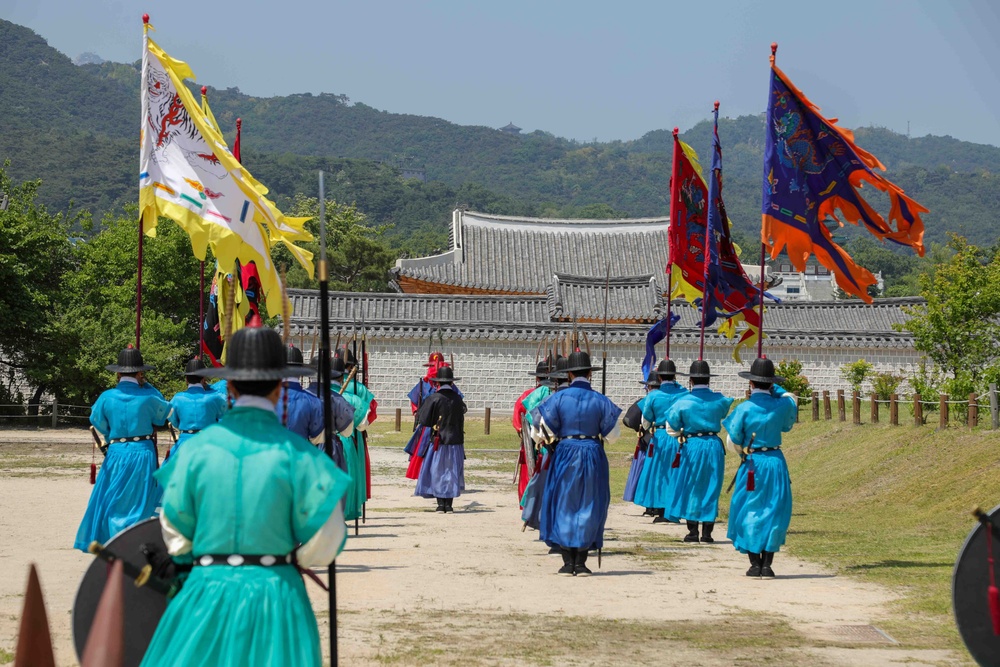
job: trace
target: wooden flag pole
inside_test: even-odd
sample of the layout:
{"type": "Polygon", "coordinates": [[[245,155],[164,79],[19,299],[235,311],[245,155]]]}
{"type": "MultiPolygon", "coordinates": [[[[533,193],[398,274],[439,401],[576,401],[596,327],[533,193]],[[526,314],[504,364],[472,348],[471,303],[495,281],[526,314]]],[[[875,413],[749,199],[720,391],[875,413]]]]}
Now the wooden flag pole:
{"type": "MultiPolygon", "coordinates": [[[[760,263],[759,290],[759,317],[758,328],[757,357],[762,359],[763,355],[762,349],[764,334],[763,320],[764,310],[765,265],[766,259],[766,244],[763,237],[763,219],[762,221],[762,233],[760,263]]],[[[776,58],[776,53],[778,46],[777,42],[772,42],[771,49],[770,63],[773,65],[776,58]]]]}

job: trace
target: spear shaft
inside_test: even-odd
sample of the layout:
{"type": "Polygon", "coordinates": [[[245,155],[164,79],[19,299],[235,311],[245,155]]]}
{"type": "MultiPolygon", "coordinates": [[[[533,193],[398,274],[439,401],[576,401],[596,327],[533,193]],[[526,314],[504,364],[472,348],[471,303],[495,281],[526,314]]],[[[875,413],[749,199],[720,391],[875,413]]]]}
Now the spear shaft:
{"type": "Polygon", "coordinates": [[[607,269],[604,310],[603,334],[602,369],[602,394],[606,395],[607,383],[607,355],[608,333],[608,311],[609,303],[610,281],[611,263],[608,261],[607,269]]]}

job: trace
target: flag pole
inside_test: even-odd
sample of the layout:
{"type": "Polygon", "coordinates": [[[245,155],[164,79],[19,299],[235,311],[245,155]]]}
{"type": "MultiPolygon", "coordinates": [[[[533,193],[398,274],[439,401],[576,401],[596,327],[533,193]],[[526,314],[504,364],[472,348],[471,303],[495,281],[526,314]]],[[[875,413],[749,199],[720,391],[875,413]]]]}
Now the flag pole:
{"type": "MultiPolygon", "coordinates": [[[[602,394],[606,396],[607,382],[607,356],[608,334],[608,310],[609,302],[610,282],[611,262],[609,261],[607,265],[607,270],[605,296],[604,310],[603,333],[602,368],[602,394]]],[[[574,330],[576,327],[576,319],[574,315],[574,330]]]]}
{"type": "MultiPolygon", "coordinates": [[[[143,244],[144,228],[143,221],[143,214],[140,212],[138,231],[137,272],[136,297],[136,321],[135,348],[140,350],[141,330],[142,294],[143,244]]],[[[149,28],[149,14],[145,13],[142,17],[143,25],[143,42],[144,58],[148,48],[146,41],[149,28]]]]}
{"type": "MultiPolygon", "coordinates": [[[[318,173],[319,195],[320,257],[318,272],[320,292],[321,342],[319,361],[319,394],[323,404],[324,423],[328,426],[324,430],[324,453],[334,461],[332,419],[331,386],[331,365],[329,323],[330,319],[325,211],[324,175],[322,170],[318,173]]],[[[336,559],[328,566],[328,593],[330,625],[330,645],[331,667],[336,667],[338,663],[336,584],[336,559]]]]}
{"type": "MultiPolygon", "coordinates": [[[[703,360],[705,341],[705,331],[707,315],[709,284],[709,275],[711,260],[710,246],[712,231],[708,218],[706,216],[706,227],[704,241],[703,260],[704,264],[703,275],[702,315],[701,319],[700,334],[699,360],[703,360]]],[[[714,120],[714,130],[717,142],[719,101],[715,101],[713,110],[714,120]]],[[[718,176],[713,168],[710,174],[711,179],[717,179],[718,176]]],[[[714,203],[709,201],[709,212],[714,203]]],[[[717,144],[713,146],[713,151],[718,150],[717,144]]],[[[716,196],[720,194],[717,189],[716,196]]]]}
{"type": "MultiPolygon", "coordinates": [[[[757,354],[758,359],[763,357],[762,349],[764,334],[763,318],[764,312],[765,263],[766,259],[766,244],[763,237],[764,231],[762,218],[762,229],[759,284],[759,304],[757,354]]],[[[777,42],[772,42],[771,47],[770,65],[774,65],[778,46],[777,42]]]]}

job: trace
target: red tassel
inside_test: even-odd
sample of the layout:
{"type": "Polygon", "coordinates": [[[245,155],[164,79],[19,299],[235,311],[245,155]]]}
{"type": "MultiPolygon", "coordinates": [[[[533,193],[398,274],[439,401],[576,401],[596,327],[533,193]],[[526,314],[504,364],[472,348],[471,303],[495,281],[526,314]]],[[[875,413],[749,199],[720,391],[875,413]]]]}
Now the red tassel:
{"type": "Polygon", "coordinates": [[[671,467],[674,468],[679,468],[681,457],[680,451],[679,450],[676,454],[671,467]]]}
{"type": "Polygon", "coordinates": [[[94,486],[96,482],[97,468],[96,463],[92,462],[90,466],[90,484],[94,486]]]}
{"type": "Polygon", "coordinates": [[[1000,592],[996,586],[991,585],[988,589],[988,597],[990,612],[992,620],[994,635],[1000,636],[1000,592]]]}
{"type": "Polygon", "coordinates": [[[755,491],[755,474],[753,470],[749,470],[747,478],[747,484],[746,491],[755,491]]]}

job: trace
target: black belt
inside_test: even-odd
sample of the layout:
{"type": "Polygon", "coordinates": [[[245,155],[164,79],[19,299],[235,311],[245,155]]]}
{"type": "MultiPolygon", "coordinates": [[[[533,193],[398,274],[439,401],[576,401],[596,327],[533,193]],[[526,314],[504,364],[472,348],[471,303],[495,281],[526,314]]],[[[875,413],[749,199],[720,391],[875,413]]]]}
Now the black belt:
{"type": "Polygon", "coordinates": [[[602,436],[596,435],[568,435],[561,438],[562,439],[587,440],[600,440],[602,436]]]}
{"type": "Polygon", "coordinates": [[[682,433],[685,438],[701,437],[718,436],[718,432],[695,432],[693,433],[682,433]]]}
{"type": "Polygon", "coordinates": [[[184,434],[194,434],[198,433],[202,429],[187,429],[185,430],[180,430],[179,433],[184,434]]]}
{"type": "Polygon", "coordinates": [[[770,451],[779,450],[781,446],[775,446],[773,447],[763,447],[753,448],[749,449],[748,453],[751,454],[759,452],[766,452],[770,451]]]}
{"type": "Polygon", "coordinates": [[[239,566],[254,565],[266,567],[295,564],[292,553],[280,556],[268,555],[219,554],[207,554],[195,558],[194,565],[199,566],[205,566],[218,565],[235,567],[239,566]]]}
{"type": "Polygon", "coordinates": [[[154,436],[151,433],[150,435],[136,436],[133,437],[117,438],[110,439],[108,442],[109,445],[114,444],[130,442],[139,442],[143,441],[152,440],[154,436]]]}

